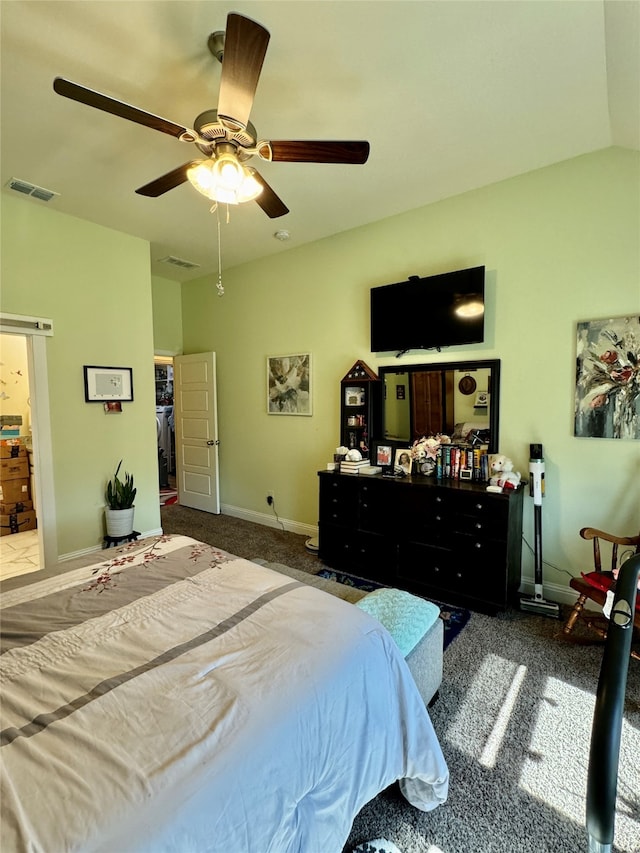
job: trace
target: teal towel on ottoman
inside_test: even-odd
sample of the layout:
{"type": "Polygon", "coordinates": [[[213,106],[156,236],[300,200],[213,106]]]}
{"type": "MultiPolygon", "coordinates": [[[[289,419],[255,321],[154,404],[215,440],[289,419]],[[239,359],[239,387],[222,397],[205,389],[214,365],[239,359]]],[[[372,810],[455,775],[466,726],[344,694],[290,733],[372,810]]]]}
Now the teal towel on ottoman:
{"type": "Polygon", "coordinates": [[[441,609],[433,603],[413,595],[405,591],[391,588],[382,588],[371,592],[356,602],[357,606],[379,621],[390,633],[405,657],[408,655],[438,618],[441,609]]]}

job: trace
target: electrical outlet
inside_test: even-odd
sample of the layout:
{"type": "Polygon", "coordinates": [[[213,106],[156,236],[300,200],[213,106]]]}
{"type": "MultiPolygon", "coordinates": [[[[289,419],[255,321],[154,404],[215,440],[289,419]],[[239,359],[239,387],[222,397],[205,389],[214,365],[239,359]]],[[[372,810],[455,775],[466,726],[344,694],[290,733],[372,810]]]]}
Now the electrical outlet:
{"type": "Polygon", "coordinates": [[[269,506],[272,506],[274,502],[274,495],[273,491],[269,490],[267,493],[266,497],[266,501],[269,506]]]}

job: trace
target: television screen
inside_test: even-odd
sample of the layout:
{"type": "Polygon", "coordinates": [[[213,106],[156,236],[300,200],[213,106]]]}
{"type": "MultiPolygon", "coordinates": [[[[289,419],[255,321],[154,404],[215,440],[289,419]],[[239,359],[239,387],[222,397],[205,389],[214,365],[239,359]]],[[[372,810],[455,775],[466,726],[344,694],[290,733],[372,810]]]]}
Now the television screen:
{"type": "Polygon", "coordinates": [[[412,276],[408,280],[371,289],[371,352],[403,351],[412,349],[431,348],[439,349],[446,346],[463,345],[484,342],[484,289],[485,267],[481,266],[427,277],[412,276]]]}

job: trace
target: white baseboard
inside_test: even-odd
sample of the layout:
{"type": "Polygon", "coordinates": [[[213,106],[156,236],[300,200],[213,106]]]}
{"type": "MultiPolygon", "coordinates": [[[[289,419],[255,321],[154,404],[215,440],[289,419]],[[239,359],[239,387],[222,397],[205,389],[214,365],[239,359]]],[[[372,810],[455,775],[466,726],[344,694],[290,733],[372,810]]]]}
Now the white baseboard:
{"type": "Polygon", "coordinates": [[[226,504],[221,504],[222,513],[251,522],[274,528],[283,529],[288,532],[292,532],[301,535],[311,537],[318,535],[318,528],[315,526],[280,517],[277,519],[273,513],[265,513],[248,510],[244,508],[226,504]]]}
{"type": "MultiPolygon", "coordinates": [[[[88,548],[64,554],[58,556],[57,563],[60,563],[95,553],[105,551],[105,560],[106,558],[106,553],[110,549],[103,549],[101,544],[99,544],[88,548]]],[[[140,538],[158,536],[162,535],[163,532],[161,528],[156,529],[140,533],[140,538]]]]}
{"type": "MultiPolygon", "coordinates": [[[[544,596],[548,601],[563,604],[572,605],[576,602],[578,595],[574,590],[569,587],[554,583],[545,583],[543,585],[543,592],[544,596]]],[[[533,595],[535,591],[535,582],[533,577],[523,577],[519,592],[525,595],[533,595]]],[[[597,604],[588,600],[584,606],[589,609],[602,610],[597,604]]]]}

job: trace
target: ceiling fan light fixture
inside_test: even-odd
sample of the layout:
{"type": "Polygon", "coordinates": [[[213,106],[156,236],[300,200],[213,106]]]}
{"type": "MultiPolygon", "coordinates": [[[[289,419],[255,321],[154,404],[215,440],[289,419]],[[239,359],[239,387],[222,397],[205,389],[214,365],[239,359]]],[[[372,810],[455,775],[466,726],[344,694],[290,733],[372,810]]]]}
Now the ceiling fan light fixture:
{"type": "Polygon", "coordinates": [[[187,170],[187,178],[196,190],[211,200],[227,204],[238,204],[253,200],[262,192],[262,186],[255,177],[256,171],[239,163],[235,154],[231,152],[222,152],[215,159],[205,160],[187,170]]]}

